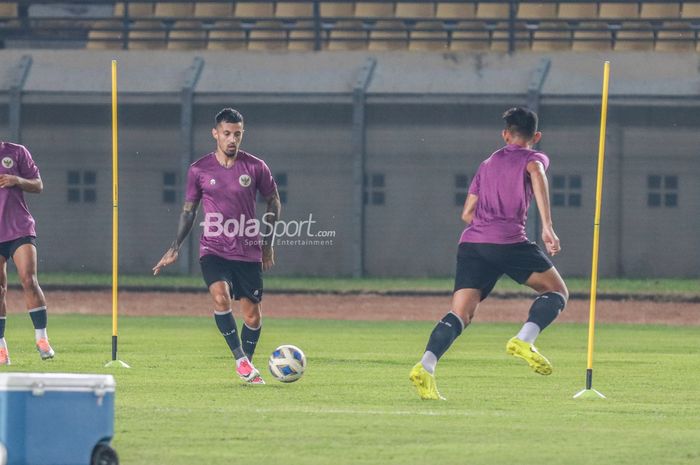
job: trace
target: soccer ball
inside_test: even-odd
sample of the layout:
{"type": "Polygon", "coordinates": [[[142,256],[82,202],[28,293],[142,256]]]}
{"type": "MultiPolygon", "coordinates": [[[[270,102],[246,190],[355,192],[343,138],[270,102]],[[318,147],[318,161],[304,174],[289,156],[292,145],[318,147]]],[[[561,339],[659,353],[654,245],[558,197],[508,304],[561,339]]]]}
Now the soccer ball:
{"type": "Polygon", "coordinates": [[[281,345],[274,350],[270,357],[268,366],[271,373],[279,382],[290,383],[299,380],[304,373],[306,366],[306,358],[303,352],[298,347],[291,345],[281,345]]]}

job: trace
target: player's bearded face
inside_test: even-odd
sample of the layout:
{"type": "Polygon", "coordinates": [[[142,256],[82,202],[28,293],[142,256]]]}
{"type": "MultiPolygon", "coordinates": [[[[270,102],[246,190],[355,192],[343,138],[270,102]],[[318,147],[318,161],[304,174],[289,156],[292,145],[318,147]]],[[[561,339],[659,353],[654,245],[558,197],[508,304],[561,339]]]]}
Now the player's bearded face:
{"type": "Polygon", "coordinates": [[[244,131],[242,123],[231,123],[221,122],[212,130],[212,134],[217,143],[217,148],[224,154],[229,157],[235,157],[242,141],[244,131]]]}

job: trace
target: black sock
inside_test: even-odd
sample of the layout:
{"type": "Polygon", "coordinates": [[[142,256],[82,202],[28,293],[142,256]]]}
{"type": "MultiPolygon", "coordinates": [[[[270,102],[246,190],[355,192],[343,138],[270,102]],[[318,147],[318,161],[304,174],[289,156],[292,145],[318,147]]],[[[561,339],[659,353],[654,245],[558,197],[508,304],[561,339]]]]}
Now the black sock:
{"type": "Polygon", "coordinates": [[[29,311],[29,314],[35,329],[45,329],[47,326],[47,314],[46,305],[29,311]]]}
{"type": "Polygon", "coordinates": [[[5,329],[6,321],[6,317],[0,317],[0,339],[4,338],[5,329]]]}
{"type": "Polygon", "coordinates": [[[245,324],[241,332],[241,341],[245,355],[252,361],[253,355],[258,341],[261,333],[261,323],[257,329],[253,329],[245,324]]]}
{"type": "Polygon", "coordinates": [[[219,330],[229,346],[230,349],[236,359],[242,358],[244,356],[238,335],[236,323],[231,310],[225,313],[215,312],[214,314],[216,323],[219,330]]]}
{"type": "Polygon", "coordinates": [[[554,292],[547,292],[537,297],[534,301],[529,312],[528,322],[531,322],[539,326],[540,330],[543,330],[556,319],[559,314],[566,306],[566,301],[561,294],[554,292]]]}
{"type": "Polygon", "coordinates": [[[454,341],[463,331],[463,324],[460,318],[451,312],[448,312],[437,324],[431,334],[425,350],[432,352],[438,360],[444,354],[454,341]]]}

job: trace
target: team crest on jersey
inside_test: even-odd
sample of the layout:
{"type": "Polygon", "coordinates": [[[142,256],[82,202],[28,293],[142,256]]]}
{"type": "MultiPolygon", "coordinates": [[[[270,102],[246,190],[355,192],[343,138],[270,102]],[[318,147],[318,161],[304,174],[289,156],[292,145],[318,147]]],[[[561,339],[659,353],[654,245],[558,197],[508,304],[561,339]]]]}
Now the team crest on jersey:
{"type": "Polygon", "coordinates": [[[8,169],[12,168],[14,166],[14,162],[12,158],[8,157],[6,157],[2,159],[2,166],[8,169]]]}
{"type": "Polygon", "coordinates": [[[212,186],[216,184],[216,180],[212,178],[209,182],[212,186]]]}
{"type": "Polygon", "coordinates": [[[248,174],[244,174],[239,177],[239,182],[242,187],[249,187],[251,183],[251,178],[248,174]]]}

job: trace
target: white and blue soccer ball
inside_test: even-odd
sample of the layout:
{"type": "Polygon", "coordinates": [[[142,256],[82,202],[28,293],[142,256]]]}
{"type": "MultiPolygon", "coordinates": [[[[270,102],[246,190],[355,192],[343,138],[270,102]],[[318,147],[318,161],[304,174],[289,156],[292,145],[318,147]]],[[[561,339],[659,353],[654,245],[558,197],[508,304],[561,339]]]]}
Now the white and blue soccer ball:
{"type": "Polygon", "coordinates": [[[270,373],[280,382],[289,383],[296,381],[302,377],[306,367],[306,358],[301,349],[293,345],[281,345],[274,350],[271,355],[268,364],[270,373]]]}

